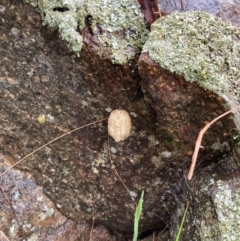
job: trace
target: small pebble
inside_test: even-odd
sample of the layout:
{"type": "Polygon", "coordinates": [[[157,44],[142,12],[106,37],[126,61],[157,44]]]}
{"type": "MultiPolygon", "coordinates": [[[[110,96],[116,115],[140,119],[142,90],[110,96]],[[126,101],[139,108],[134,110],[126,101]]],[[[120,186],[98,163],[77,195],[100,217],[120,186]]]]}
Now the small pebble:
{"type": "Polygon", "coordinates": [[[170,158],[172,155],[172,153],[168,151],[163,151],[162,153],[161,151],[161,156],[165,158],[170,158]]]}
{"type": "Polygon", "coordinates": [[[106,111],[110,113],[112,110],[112,108],[110,107],[108,107],[104,109],[106,110],[106,111]]]}
{"type": "Polygon", "coordinates": [[[117,153],[117,149],[114,147],[110,147],[111,154],[112,153],[114,154],[117,153]]]}
{"type": "Polygon", "coordinates": [[[55,121],[54,120],[54,116],[50,115],[52,114],[47,114],[47,116],[46,116],[48,121],[51,122],[55,121]]]}
{"type": "Polygon", "coordinates": [[[83,100],[82,103],[83,106],[87,107],[88,106],[88,102],[83,100]]]}
{"type": "Polygon", "coordinates": [[[16,28],[14,26],[11,30],[11,33],[15,36],[17,36],[20,32],[21,31],[16,28]]]}
{"type": "Polygon", "coordinates": [[[138,115],[134,112],[130,112],[130,115],[136,118],[137,116],[138,115]]]}
{"type": "Polygon", "coordinates": [[[56,205],[58,209],[59,207],[59,209],[63,206],[57,203],[56,205]]]}
{"type": "Polygon", "coordinates": [[[7,8],[2,5],[0,5],[0,12],[3,13],[4,13],[6,9],[7,8]]]}
{"type": "Polygon", "coordinates": [[[131,197],[136,198],[138,196],[136,192],[133,191],[129,191],[131,197]]]}

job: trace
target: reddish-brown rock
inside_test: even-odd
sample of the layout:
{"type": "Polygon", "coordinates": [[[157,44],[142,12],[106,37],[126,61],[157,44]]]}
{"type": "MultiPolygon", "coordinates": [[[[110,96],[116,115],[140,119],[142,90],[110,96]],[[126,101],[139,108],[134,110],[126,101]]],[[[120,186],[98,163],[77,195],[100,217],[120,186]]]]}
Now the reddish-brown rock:
{"type": "Polygon", "coordinates": [[[85,224],[79,225],[75,222],[62,215],[59,210],[60,206],[57,207],[44,193],[43,188],[37,185],[32,176],[27,173],[14,169],[10,169],[12,160],[0,154],[0,173],[8,169],[9,170],[4,177],[0,177],[0,241],[6,241],[36,240],[43,241],[47,240],[56,241],[64,241],[68,240],[73,241],[79,240],[88,241],[91,234],[92,241],[113,241],[118,239],[110,233],[108,229],[102,226],[93,227],[93,230],[91,224],[85,224]]]}
{"type": "MultiPolygon", "coordinates": [[[[142,88],[144,95],[146,101],[150,103],[154,110],[158,120],[157,131],[162,141],[171,146],[173,154],[172,158],[181,162],[191,157],[199,131],[209,122],[231,108],[224,99],[208,90],[205,90],[196,83],[191,83],[185,80],[184,77],[170,72],[152,61],[147,53],[143,53],[140,57],[138,64],[139,66],[139,72],[142,78],[142,88]]],[[[212,160],[216,154],[212,147],[215,142],[223,143],[227,141],[230,145],[232,135],[237,134],[237,130],[232,118],[232,114],[220,120],[212,126],[204,136],[202,146],[205,148],[200,151],[200,160],[212,160]]],[[[227,147],[226,151],[230,150],[227,147]]]]}
{"type": "MultiPolygon", "coordinates": [[[[157,20],[152,24],[149,38],[143,47],[143,51],[138,61],[138,67],[139,73],[142,79],[142,90],[146,101],[151,105],[155,112],[158,120],[158,125],[157,132],[162,142],[171,146],[172,156],[172,162],[182,162],[191,154],[199,132],[209,122],[234,107],[240,104],[240,84],[239,80],[240,76],[239,70],[240,58],[239,51],[240,33],[239,29],[210,14],[199,11],[188,11],[190,12],[178,13],[176,12],[157,20]]],[[[235,114],[230,114],[219,120],[210,128],[204,136],[202,144],[203,148],[199,159],[204,160],[212,160],[223,150],[220,146],[227,142],[228,147],[226,151],[230,149],[231,141],[232,137],[238,134],[240,127],[240,115],[238,109],[235,114]]]]}
{"type": "MultiPolygon", "coordinates": [[[[107,118],[97,124],[88,126],[51,144],[32,155],[15,167],[30,173],[47,195],[55,204],[63,215],[80,224],[92,224],[93,210],[95,210],[95,225],[105,225],[116,233],[120,232],[130,238],[132,237],[135,206],[143,189],[145,190],[144,209],[141,221],[140,232],[157,227],[165,227],[170,212],[176,203],[174,195],[180,191],[175,179],[168,176],[174,173],[170,163],[164,166],[164,160],[168,161],[171,154],[155,134],[156,119],[151,108],[145,103],[139,87],[140,80],[137,72],[136,59],[130,64],[120,65],[112,64],[108,52],[102,60],[94,50],[94,44],[90,41],[91,33],[85,35],[84,44],[80,59],[70,54],[65,44],[58,37],[57,33],[43,27],[39,14],[29,5],[16,2],[13,8],[7,7],[2,15],[6,20],[0,34],[1,41],[0,56],[0,95],[1,111],[0,115],[1,131],[1,152],[5,155],[11,156],[14,163],[44,144],[69,131],[97,120],[107,118]],[[130,113],[132,125],[130,136],[126,139],[117,143],[108,135],[107,122],[110,112],[114,109],[124,109],[130,113]],[[130,191],[125,188],[121,179],[130,191]]],[[[7,174],[0,178],[4,180],[7,174]]]]}
{"type": "MultiPolygon", "coordinates": [[[[203,116],[192,117],[198,124],[198,129],[190,125],[192,112],[196,115],[193,96],[188,101],[181,91],[187,94],[192,91],[211,101],[209,112],[217,111],[215,116],[222,112],[214,104],[223,103],[215,95],[202,90],[193,84],[186,83],[183,79],[165,72],[153,63],[148,64],[142,54],[141,67],[155,76],[157,85],[152,81],[143,83],[145,97],[155,109],[158,119],[154,115],[152,109],[144,100],[140,88],[140,78],[137,72],[136,58],[131,63],[120,65],[112,64],[110,56],[111,52],[107,46],[103,47],[97,39],[97,34],[102,34],[100,26],[96,26],[98,33],[90,32],[91,18],[86,19],[88,24],[83,31],[83,46],[80,59],[70,54],[64,42],[59,40],[57,32],[52,32],[42,25],[40,15],[31,7],[19,1],[12,1],[12,6],[5,0],[1,4],[7,7],[0,13],[3,20],[0,29],[1,46],[0,51],[0,102],[1,106],[0,121],[1,128],[0,143],[1,153],[12,157],[12,164],[47,142],[73,129],[103,118],[105,121],[89,126],[62,138],[42,149],[15,167],[31,174],[40,187],[34,184],[32,191],[41,189],[50,198],[58,209],[65,217],[60,215],[52,222],[49,218],[39,240],[46,240],[48,227],[52,230],[50,240],[54,240],[54,236],[60,238],[52,227],[56,223],[59,230],[63,228],[62,240],[69,240],[70,234],[80,232],[82,238],[88,239],[94,212],[96,229],[95,239],[102,237],[122,241],[124,236],[131,240],[133,229],[133,218],[140,191],[145,190],[142,217],[140,221],[140,232],[157,228],[164,228],[169,222],[173,210],[178,206],[182,191],[181,180],[185,180],[188,165],[182,164],[190,161],[195,138],[204,123],[203,116]],[[132,121],[132,131],[126,140],[115,143],[107,134],[107,119],[111,110],[118,108],[129,111],[132,121]],[[162,90],[158,89],[160,75],[167,77],[171,82],[163,81],[162,90]],[[160,115],[153,98],[162,105],[165,116],[160,115]],[[106,226],[113,231],[114,235],[100,225],[106,226]],[[121,179],[130,191],[130,194],[124,186],[121,179]],[[150,87],[156,88],[155,93],[150,87]],[[161,91],[161,98],[157,95],[161,91]],[[179,103],[183,104],[182,109],[179,103]]],[[[9,172],[0,178],[1,184],[9,196],[15,192],[16,183],[8,180],[9,172]]],[[[221,123],[225,127],[231,121],[229,117],[213,127],[206,137],[206,141],[210,140],[215,129],[218,134],[221,123]]],[[[114,36],[123,38],[132,32],[115,31],[114,36]]],[[[16,210],[22,212],[22,203],[18,199],[16,210]]],[[[10,222],[1,222],[4,230],[9,228],[10,222]]],[[[206,119],[210,120],[214,114],[205,113],[206,119]]],[[[199,98],[198,105],[202,108],[204,103],[199,98]]],[[[127,46],[127,53],[135,50],[127,46]]],[[[9,234],[1,229],[0,235],[9,234]]],[[[148,78],[148,74],[140,72],[142,76],[148,78]]],[[[1,195],[1,203],[5,204],[5,199],[1,195]]],[[[229,125],[230,132],[235,128],[229,125]]],[[[19,218],[23,223],[26,218],[19,218]]],[[[61,12],[64,8],[56,8],[61,12]]],[[[30,196],[34,202],[36,197],[30,196]]],[[[108,33],[107,38],[113,36],[108,33]]],[[[206,155],[210,152],[206,148],[206,155]]]]}

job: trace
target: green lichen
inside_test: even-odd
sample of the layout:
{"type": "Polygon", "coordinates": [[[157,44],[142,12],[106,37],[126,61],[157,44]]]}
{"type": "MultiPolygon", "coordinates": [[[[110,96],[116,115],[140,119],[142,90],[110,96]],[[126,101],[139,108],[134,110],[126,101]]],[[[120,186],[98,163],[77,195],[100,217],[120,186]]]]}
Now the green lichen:
{"type": "Polygon", "coordinates": [[[76,1],[72,0],[55,0],[51,1],[45,0],[38,0],[38,7],[41,13],[43,20],[43,24],[48,26],[53,29],[58,29],[61,37],[64,40],[68,43],[68,47],[78,55],[82,47],[83,41],[82,37],[78,31],[78,28],[81,29],[84,27],[84,18],[85,12],[83,7],[84,3],[80,0],[76,1]]]}
{"type": "Polygon", "coordinates": [[[37,7],[38,3],[38,0],[26,0],[24,1],[30,4],[35,7],[37,7]]]}
{"type": "Polygon", "coordinates": [[[81,50],[83,42],[83,39],[80,32],[85,26],[85,19],[89,19],[91,31],[97,36],[102,48],[98,49],[101,55],[107,51],[110,52],[111,58],[113,63],[123,64],[133,58],[137,52],[139,52],[146,40],[148,32],[140,6],[137,1],[127,0],[118,1],[106,0],[51,0],[53,1],[45,0],[24,0],[29,3],[30,3],[34,6],[37,6],[41,13],[43,19],[43,23],[53,29],[59,29],[60,37],[66,41],[67,41],[69,48],[76,53],[79,54],[81,50]]]}
{"type": "Polygon", "coordinates": [[[98,168],[99,169],[101,167],[105,167],[108,160],[108,153],[107,149],[104,148],[101,153],[102,154],[99,154],[98,158],[93,161],[92,164],[92,169],[93,173],[98,174],[99,172],[98,168]]]}
{"type": "Polygon", "coordinates": [[[216,210],[218,217],[218,221],[220,222],[221,226],[220,231],[222,240],[232,240],[238,240],[238,237],[240,237],[240,228],[239,230],[240,222],[240,191],[236,189],[233,194],[231,190],[231,189],[228,185],[223,183],[220,181],[217,182],[218,188],[218,193],[215,195],[214,202],[217,208],[216,210]]]}
{"type": "Polygon", "coordinates": [[[212,209],[211,204],[210,202],[206,202],[205,207],[205,209],[200,211],[203,213],[204,220],[201,220],[200,227],[200,232],[199,232],[201,239],[201,241],[220,241],[219,228],[219,226],[216,220],[213,219],[212,209]]]}
{"type": "Polygon", "coordinates": [[[216,182],[217,189],[217,193],[213,197],[213,201],[215,209],[216,214],[216,218],[215,222],[211,217],[207,218],[207,213],[212,213],[212,211],[209,204],[209,210],[205,209],[203,215],[206,219],[206,223],[201,223],[201,230],[200,234],[201,236],[201,240],[207,241],[208,240],[214,241],[212,240],[221,241],[235,241],[239,240],[240,234],[240,228],[239,230],[240,222],[240,190],[236,188],[232,193],[232,189],[227,182],[224,182],[220,180],[216,182]]]}
{"type": "Polygon", "coordinates": [[[112,56],[112,61],[119,64],[125,63],[133,57],[136,53],[143,45],[147,39],[148,31],[145,24],[143,14],[141,13],[140,6],[137,1],[127,0],[117,1],[105,0],[93,1],[88,1],[86,5],[87,6],[86,10],[92,17],[92,30],[96,35],[99,30],[99,28],[103,30],[102,34],[97,36],[102,44],[111,48],[112,56]]]}
{"type": "Polygon", "coordinates": [[[239,101],[240,97],[240,41],[240,33],[239,29],[226,22],[224,22],[220,19],[207,13],[198,11],[191,11],[182,13],[175,12],[163,18],[158,19],[151,27],[151,32],[148,40],[143,48],[143,52],[148,52],[152,60],[174,73],[184,75],[186,80],[192,82],[196,82],[205,89],[208,89],[229,101],[235,103],[239,101]]]}

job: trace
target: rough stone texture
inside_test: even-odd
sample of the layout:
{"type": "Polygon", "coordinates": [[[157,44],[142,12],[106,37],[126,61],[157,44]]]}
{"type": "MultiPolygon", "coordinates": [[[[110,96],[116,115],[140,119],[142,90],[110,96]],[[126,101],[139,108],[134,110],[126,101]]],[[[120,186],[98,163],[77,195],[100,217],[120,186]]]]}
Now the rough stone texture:
{"type": "Polygon", "coordinates": [[[230,105],[234,105],[240,98],[240,87],[239,83],[240,73],[238,66],[240,59],[239,51],[240,47],[239,38],[240,32],[238,28],[234,27],[230,24],[222,21],[222,20],[207,13],[198,11],[190,11],[185,13],[174,13],[158,20],[152,26],[148,41],[144,44],[143,51],[149,53],[150,58],[160,65],[161,67],[179,75],[183,75],[187,81],[197,83],[203,88],[215,93],[226,100],[230,105]]]}
{"type": "MultiPolygon", "coordinates": [[[[191,183],[186,183],[184,179],[182,182],[183,190],[183,195],[178,209],[173,216],[171,231],[172,237],[176,237],[176,233],[182,218],[186,202],[190,201],[189,207],[185,222],[183,231],[181,236],[183,241],[187,241],[191,240],[196,241],[232,241],[239,240],[240,232],[239,228],[240,212],[239,206],[240,204],[240,194],[239,190],[240,186],[239,177],[238,179],[240,168],[240,144],[238,143],[231,154],[216,165],[212,165],[203,171],[204,170],[198,170],[191,183]]],[[[169,241],[174,239],[168,239],[169,241]]]]}
{"type": "MultiPolygon", "coordinates": [[[[142,78],[142,88],[145,98],[151,105],[155,111],[158,119],[158,130],[161,135],[162,139],[169,140],[172,147],[173,159],[176,152],[178,160],[184,160],[187,156],[192,154],[193,147],[198,134],[204,125],[239,103],[240,89],[239,74],[240,74],[238,66],[240,64],[239,43],[239,30],[206,13],[193,11],[185,13],[174,13],[158,20],[152,26],[152,30],[148,40],[143,48],[143,52],[138,61],[139,68],[139,72],[142,78]],[[217,39],[218,31],[222,33],[217,39]]],[[[237,134],[240,128],[240,116],[238,111],[235,115],[230,115],[216,122],[205,135],[202,143],[204,149],[200,158],[207,160],[212,160],[220,153],[216,149],[224,150],[220,146],[230,146],[231,137],[237,134]]]]}
{"type": "MultiPolygon", "coordinates": [[[[172,139],[170,129],[163,130],[162,122],[158,123],[150,107],[144,102],[142,94],[139,89],[140,83],[135,60],[122,66],[112,64],[112,47],[116,46],[111,42],[111,47],[102,49],[97,35],[99,28],[94,15],[93,22],[97,28],[96,33],[91,32],[91,19],[85,15],[81,23],[87,22],[82,30],[82,44],[81,58],[70,55],[64,43],[58,39],[57,31],[53,32],[41,26],[41,18],[32,8],[20,1],[10,1],[4,0],[0,13],[2,24],[0,28],[1,54],[0,63],[0,104],[1,108],[0,119],[1,124],[0,147],[0,152],[12,157],[13,163],[40,146],[68,131],[93,121],[108,117],[110,111],[117,108],[126,109],[131,115],[133,127],[130,137],[122,142],[116,143],[110,138],[108,146],[107,125],[106,120],[95,125],[90,126],[63,138],[39,151],[21,163],[18,167],[30,173],[40,185],[44,186],[44,191],[66,217],[78,222],[87,230],[82,236],[88,237],[90,228],[86,223],[92,224],[93,207],[95,211],[95,224],[109,226],[115,233],[120,232],[131,240],[135,205],[143,188],[145,192],[143,215],[140,224],[140,232],[151,229],[165,227],[169,220],[171,213],[179,204],[179,198],[181,194],[181,180],[186,168],[183,163],[190,160],[194,141],[191,133],[187,132],[192,143],[191,147],[180,142],[176,139],[172,139]],[[131,193],[128,193],[114,170],[116,169],[131,193]],[[110,148],[112,160],[108,159],[110,148]],[[186,154],[183,159],[182,151],[186,154]]],[[[112,236],[101,226],[97,226],[99,236],[109,234],[112,239],[125,240],[122,236],[112,236]]],[[[57,16],[65,16],[67,11],[62,5],[54,7],[57,16]]],[[[233,124],[230,117],[216,126],[218,132],[218,125],[233,124]]],[[[122,32],[117,30],[113,36],[121,37],[122,32]]],[[[222,147],[224,143],[219,139],[215,144],[222,147]]],[[[207,97],[211,96],[216,99],[214,94],[206,92],[207,97]]],[[[176,129],[175,119],[172,123],[172,129],[176,129]]],[[[135,55],[139,46],[135,48],[131,58],[135,55]]],[[[229,125],[229,132],[236,126],[229,125]]],[[[104,31],[105,37],[112,34],[104,31]]],[[[184,82],[188,89],[195,84],[188,85],[184,82]]],[[[5,182],[6,174],[0,181],[5,182]]],[[[69,236],[63,236],[63,240],[67,240],[69,236]]],[[[205,138],[210,139],[212,132],[205,138]]],[[[124,61],[130,58],[125,56],[124,61]]],[[[210,120],[211,115],[206,113],[210,120]]],[[[43,3],[47,1],[37,1],[43,3]]],[[[4,233],[0,233],[4,238],[4,233]]]]}
{"type": "MultiPolygon", "coordinates": [[[[143,80],[142,87],[145,98],[155,110],[158,120],[158,127],[159,133],[165,133],[165,138],[172,140],[172,146],[181,151],[183,155],[180,159],[184,159],[192,148],[190,143],[194,144],[199,130],[208,122],[235,105],[239,104],[239,30],[220,22],[219,32],[226,33],[221,27],[226,27],[231,33],[232,39],[228,38],[226,45],[224,36],[220,36],[222,43],[220,48],[213,54],[214,48],[210,52],[208,48],[218,41],[212,37],[211,42],[207,40],[207,36],[201,28],[200,23],[195,24],[194,20],[188,25],[188,18],[195,14],[202,20],[207,14],[189,12],[181,15],[177,13],[165,18],[156,21],[152,26],[150,37],[143,48],[143,53],[139,60],[139,72],[143,80]],[[205,54],[198,42],[200,38],[196,32],[198,27],[201,39],[207,49],[206,54],[216,59],[201,58],[206,68],[201,68],[201,63],[197,61],[205,54]],[[213,62],[218,59],[219,50],[226,63],[230,63],[227,69],[221,61],[213,62]],[[211,72],[212,64],[216,68],[220,64],[222,68],[216,71],[216,76],[211,72]],[[177,28],[168,18],[176,19],[177,28]],[[192,37],[186,33],[189,28],[192,32],[192,37]],[[208,85],[209,79],[217,81],[208,85]],[[220,80],[224,75],[225,81],[220,80]],[[187,42],[183,41],[187,35],[187,42]]],[[[179,200],[177,209],[172,217],[171,238],[165,239],[169,241],[175,239],[183,214],[186,203],[190,200],[190,206],[187,219],[184,225],[184,230],[181,236],[183,240],[209,241],[216,240],[238,240],[239,234],[239,182],[236,177],[239,172],[240,148],[239,143],[230,156],[217,165],[213,165],[198,173],[191,183],[187,183],[184,177],[182,181],[183,193],[179,200]]],[[[213,161],[217,156],[213,149],[228,149],[235,134],[239,133],[239,113],[234,114],[214,124],[204,136],[202,144],[205,148],[201,153],[199,159],[213,161]]],[[[210,37],[212,28],[206,28],[210,37]]],[[[172,151],[173,155],[171,159],[172,161],[176,152],[172,151]]],[[[205,19],[205,24],[212,21],[205,19]]],[[[216,19],[215,24],[220,21],[216,19]]]]}
{"type": "Polygon", "coordinates": [[[140,9],[140,6],[137,1],[125,0],[119,1],[105,0],[95,1],[79,0],[75,1],[69,0],[62,0],[64,1],[54,0],[50,1],[46,0],[25,0],[34,6],[37,7],[41,14],[44,25],[48,25],[51,29],[58,29],[60,34],[61,38],[67,42],[70,49],[79,55],[83,45],[83,43],[87,33],[91,33],[91,37],[94,43],[95,54],[99,54],[101,57],[110,58],[113,63],[124,64],[133,59],[136,54],[140,52],[140,50],[147,38],[148,30],[142,13],[140,9]]]}
{"type": "MultiPolygon", "coordinates": [[[[31,176],[28,174],[12,168],[4,177],[0,177],[0,184],[1,188],[0,195],[0,240],[3,241],[7,240],[12,241],[20,241],[27,238],[30,241],[38,240],[64,241],[69,240],[73,241],[78,240],[85,241],[89,241],[91,229],[91,225],[83,224],[85,225],[79,225],[61,214],[53,202],[50,201],[43,192],[43,188],[37,185],[31,176]],[[10,202],[16,215],[16,218],[11,207],[10,202]]],[[[104,241],[109,240],[113,241],[117,239],[106,228],[99,226],[92,230],[92,240],[100,240],[104,241]]],[[[0,173],[11,167],[11,160],[1,154],[0,159],[0,173]]]]}
{"type": "Polygon", "coordinates": [[[238,26],[240,26],[240,21],[239,17],[240,11],[240,2],[237,0],[200,0],[202,1],[194,0],[175,1],[163,0],[158,0],[159,4],[161,5],[161,9],[166,12],[180,11],[187,11],[191,10],[208,12],[209,13],[219,17],[224,20],[226,21],[230,21],[233,25],[238,26]]]}
{"type": "Polygon", "coordinates": [[[145,189],[144,210],[141,221],[140,232],[158,227],[165,227],[170,212],[175,205],[175,197],[179,191],[176,181],[182,170],[174,171],[174,164],[170,162],[171,152],[170,147],[161,142],[155,133],[156,119],[152,110],[144,101],[139,86],[139,77],[136,70],[136,62],[122,66],[118,65],[113,65],[108,54],[108,59],[99,59],[99,55],[94,52],[94,43],[91,42],[90,33],[85,35],[84,44],[80,58],[70,55],[64,43],[58,39],[57,32],[52,32],[41,25],[40,15],[36,13],[33,7],[16,1],[9,4],[5,1],[6,10],[0,13],[5,22],[0,29],[1,48],[0,71],[0,101],[1,109],[0,120],[1,124],[0,149],[1,153],[11,156],[15,163],[19,160],[42,145],[68,131],[100,119],[108,117],[110,109],[125,109],[130,113],[132,121],[132,130],[130,136],[125,140],[115,144],[113,139],[108,137],[106,120],[94,125],[89,126],[71,134],[44,148],[17,166],[30,173],[34,177],[38,184],[43,186],[46,194],[60,207],[60,211],[69,218],[79,223],[91,223],[93,208],[95,209],[95,225],[107,225],[112,230],[124,233],[131,238],[133,231],[133,220],[136,203],[142,190],[145,189]],[[125,184],[131,192],[127,191],[116,174],[116,169],[125,184]],[[118,151],[111,155],[112,161],[108,157],[109,148],[118,151]]]}

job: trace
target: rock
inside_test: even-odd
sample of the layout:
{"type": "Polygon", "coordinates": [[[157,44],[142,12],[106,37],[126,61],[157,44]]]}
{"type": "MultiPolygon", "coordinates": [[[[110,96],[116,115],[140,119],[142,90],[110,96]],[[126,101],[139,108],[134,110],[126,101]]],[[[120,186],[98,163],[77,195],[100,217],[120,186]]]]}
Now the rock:
{"type": "Polygon", "coordinates": [[[238,1],[220,0],[204,0],[200,1],[196,0],[178,1],[172,2],[174,1],[162,0],[161,0],[160,5],[161,3],[161,9],[166,12],[170,13],[174,11],[185,12],[190,10],[207,12],[220,18],[225,21],[230,21],[233,25],[238,26],[240,26],[239,13],[240,8],[240,4],[238,1]]]}
{"type": "Polygon", "coordinates": [[[239,211],[240,194],[239,190],[240,184],[238,176],[240,168],[240,144],[238,143],[231,154],[217,164],[213,164],[203,171],[198,171],[193,179],[193,183],[187,184],[183,179],[183,195],[179,207],[175,213],[174,217],[172,220],[171,233],[172,235],[170,240],[175,237],[184,211],[184,206],[187,200],[190,202],[184,225],[184,228],[181,237],[183,241],[194,240],[204,241],[209,240],[213,241],[226,240],[232,241],[237,240],[240,235],[239,228],[239,223],[240,209],[239,211]]]}
{"type": "Polygon", "coordinates": [[[136,53],[139,53],[145,41],[146,41],[148,32],[149,32],[139,5],[137,1],[126,0],[120,1],[103,0],[97,1],[65,1],[51,0],[53,1],[43,0],[39,1],[33,0],[24,0],[39,9],[44,25],[48,25],[51,29],[58,29],[60,34],[61,38],[67,42],[70,50],[79,55],[85,42],[90,46],[87,47],[92,47],[94,52],[103,58],[110,58],[113,63],[122,64],[126,64],[135,57],[136,53]]]}
{"type": "MultiPolygon", "coordinates": [[[[139,88],[139,77],[137,73],[136,60],[123,65],[112,64],[111,54],[105,50],[105,58],[99,58],[99,53],[96,53],[91,32],[85,29],[83,45],[80,58],[70,54],[64,42],[58,38],[57,32],[52,32],[41,24],[41,17],[29,4],[22,4],[18,1],[12,5],[7,5],[7,1],[2,4],[7,7],[3,17],[5,21],[1,31],[0,65],[1,70],[0,93],[1,111],[0,115],[1,131],[0,141],[2,153],[11,157],[14,163],[50,141],[76,128],[87,125],[78,131],[59,139],[50,145],[46,146],[23,161],[19,163],[16,167],[31,174],[38,184],[43,187],[44,192],[55,204],[63,215],[75,222],[82,225],[92,223],[93,208],[95,212],[95,225],[103,225],[114,232],[120,241],[122,236],[132,238],[135,206],[142,191],[145,189],[144,210],[139,231],[140,233],[158,227],[164,227],[170,212],[176,203],[174,195],[179,193],[179,187],[173,174],[174,166],[170,163],[171,149],[164,146],[160,139],[155,135],[156,119],[150,106],[145,103],[139,88]],[[131,113],[132,130],[129,137],[123,141],[116,143],[112,138],[108,137],[107,124],[110,109],[123,109],[131,113]],[[114,145],[117,151],[111,154],[109,148],[114,145]],[[98,120],[96,124],[88,125],[98,120]]],[[[175,175],[181,175],[181,169],[175,175]]]]}
{"type": "MultiPolygon", "coordinates": [[[[0,177],[1,190],[0,201],[1,205],[0,214],[0,228],[1,226],[0,238],[2,241],[7,240],[15,241],[28,240],[50,240],[54,241],[77,240],[88,241],[91,233],[91,225],[86,224],[82,225],[79,225],[61,214],[55,205],[44,193],[42,187],[38,186],[30,175],[15,169],[11,169],[4,177],[0,177]]],[[[92,229],[92,240],[100,240],[104,241],[109,240],[117,240],[104,226],[98,226],[92,229]]],[[[11,168],[11,164],[10,159],[2,155],[0,157],[0,171],[1,173],[6,170],[11,168]]]]}
{"type": "MultiPolygon", "coordinates": [[[[19,1],[13,1],[11,5],[4,0],[0,33],[1,46],[0,51],[0,93],[1,111],[0,115],[1,131],[0,140],[2,153],[11,158],[13,164],[50,141],[76,128],[82,128],[47,145],[30,155],[15,167],[30,174],[41,187],[34,185],[36,189],[43,187],[43,191],[53,202],[54,215],[59,210],[59,230],[64,229],[67,223],[69,228],[62,236],[62,240],[69,240],[70,234],[79,232],[81,237],[89,239],[94,210],[94,224],[93,239],[114,240],[120,241],[132,238],[135,207],[142,189],[145,193],[139,233],[157,228],[165,228],[170,219],[172,212],[178,207],[181,194],[181,181],[185,173],[185,162],[190,160],[193,146],[193,141],[191,147],[186,137],[186,145],[172,138],[169,129],[173,129],[173,136],[182,132],[175,133],[176,127],[174,122],[163,131],[150,106],[144,101],[140,86],[140,78],[137,72],[137,55],[146,38],[147,29],[135,0],[116,3],[103,1],[95,6],[87,5],[89,1],[80,1],[84,6],[77,6],[75,1],[61,1],[66,4],[61,4],[57,1],[31,1],[36,7],[39,2],[39,15],[32,7],[19,1]],[[129,138],[117,143],[107,135],[107,120],[110,111],[116,109],[124,109],[131,114],[132,128],[129,138]],[[59,30],[61,37],[69,43],[69,47],[77,53],[81,50],[80,58],[70,54],[65,42],[59,40],[57,31],[52,32],[41,24],[41,15],[46,24],[52,23],[51,27],[59,30]],[[107,16],[105,11],[108,6],[110,11],[107,16]],[[67,27],[73,35],[67,34],[67,27]]],[[[221,122],[223,128],[229,123],[229,133],[233,133],[237,128],[229,117],[221,122]]],[[[4,189],[9,173],[7,173],[0,177],[4,189]]],[[[49,229],[41,230],[40,241],[45,239],[49,229]]],[[[215,140],[215,146],[224,147],[222,139],[215,140]]],[[[183,83],[190,87],[194,85],[182,79],[183,83]]],[[[214,101],[216,93],[208,92],[214,101]]],[[[53,231],[50,241],[58,233],[53,231]]],[[[196,87],[200,93],[207,93],[200,88],[196,87]]],[[[1,229],[0,233],[4,238],[5,233],[1,229]]],[[[217,103],[224,103],[220,97],[217,103]]],[[[10,187],[8,194],[15,190],[10,187]]],[[[194,139],[188,131],[189,138],[194,139]]],[[[10,227],[7,222],[4,227],[10,227]]],[[[210,111],[215,110],[214,105],[210,111]]],[[[28,235],[34,236],[35,232],[28,235]]],[[[208,114],[209,119],[213,116],[208,114]]],[[[228,133],[224,139],[228,138],[228,133]]]]}
{"type": "MultiPolygon", "coordinates": [[[[152,25],[152,30],[146,43],[143,48],[143,52],[138,61],[139,68],[139,72],[142,78],[142,88],[144,95],[146,101],[150,103],[156,114],[158,121],[158,125],[157,132],[161,138],[161,142],[170,143],[172,150],[171,160],[186,160],[187,157],[192,155],[192,151],[199,132],[205,125],[205,124],[240,103],[240,84],[239,80],[240,76],[239,68],[240,60],[239,50],[240,46],[239,41],[239,30],[215,17],[203,12],[190,11],[185,13],[174,13],[158,20],[152,25]]],[[[214,124],[207,132],[204,136],[202,144],[204,148],[201,152],[200,159],[208,160],[216,158],[220,151],[215,151],[218,142],[219,144],[227,142],[229,147],[232,136],[237,134],[240,129],[240,115],[237,111],[236,113],[225,117],[214,124]]]]}

